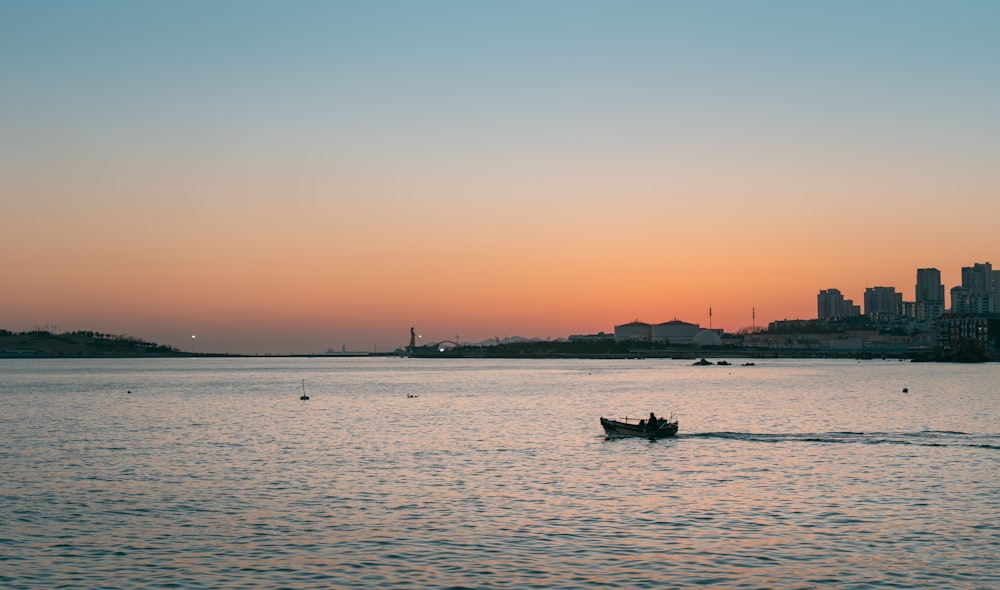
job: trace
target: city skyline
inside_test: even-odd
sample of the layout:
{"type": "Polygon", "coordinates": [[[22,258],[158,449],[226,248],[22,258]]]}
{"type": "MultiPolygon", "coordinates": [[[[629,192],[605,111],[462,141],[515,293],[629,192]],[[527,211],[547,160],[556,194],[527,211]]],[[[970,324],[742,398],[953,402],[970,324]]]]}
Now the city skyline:
{"type": "Polygon", "coordinates": [[[58,1],[0,6],[0,71],[6,82],[0,109],[0,180],[4,217],[0,328],[21,331],[48,325],[137,336],[186,350],[278,354],[338,350],[390,350],[407,342],[409,326],[419,326],[426,338],[477,341],[506,336],[553,337],[603,331],[636,318],[685,321],[732,331],[781,319],[816,317],[816,292],[834,287],[858,303],[867,287],[894,285],[908,302],[915,299],[914,268],[938,268],[947,293],[974,260],[998,260],[1000,82],[995,74],[1000,6],[993,3],[848,2],[819,6],[781,2],[380,2],[259,2],[85,3],[58,1]]]}
{"type": "MultiPolygon", "coordinates": [[[[915,322],[932,322],[945,313],[952,313],[996,316],[1000,307],[1000,270],[993,270],[989,261],[961,267],[962,283],[950,289],[953,296],[958,291],[968,294],[986,295],[989,310],[969,309],[968,301],[957,302],[948,307],[943,299],[946,288],[940,279],[941,271],[935,268],[917,268],[914,301],[904,301],[903,293],[888,285],[866,288],[864,307],[856,305],[836,288],[821,289],[817,298],[818,308],[815,317],[783,318],[775,323],[781,324],[787,321],[833,320],[864,316],[881,321],[905,319],[915,322]]],[[[673,316],[671,320],[657,319],[650,321],[637,318],[591,334],[564,334],[557,336],[557,340],[602,337],[618,339],[620,329],[636,325],[659,330],[672,325],[680,325],[682,331],[692,328],[707,329],[722,333],[733,333],[738,331],[711,326],[712,310],[708,308],[709,325],[673,316]]],[[[393,347],[395,351],[442,342],[457,344],[494,344],[505,343],[512,339],[539,340],[537,335],[505,334],[503,338],[496,336],[477,341],[464,340],[457,334],[453,337],[426,338],[412,325],[409,330],[409,344],[393,347]]],[[[743,326],[739,330],[769,331],[770,323],[756,324],[756,308],[751,308],[751,326],[743,326]]],[[[190,348],[173,347],[190,352],[231,354],[231,351],[196,350],[197,335],[191,335],[190,348]]],[[[348,350],[345,344],[338,350],[328,346],[326,353],[345,352],[389,352],[384,346],[381,350],[376,346],[370,351],[348,350]]],[[[64,332],[62,326],[36,325],[31,330],[58,334],[64,332]]],[[[924,329],[936,334],[937,328],[927,324],[924,329]]],[[[299,354],[318,354],[318,351],[301,351],[299,354]]],[[[696,332],[685,333],[689,338],[696,332]]]]}

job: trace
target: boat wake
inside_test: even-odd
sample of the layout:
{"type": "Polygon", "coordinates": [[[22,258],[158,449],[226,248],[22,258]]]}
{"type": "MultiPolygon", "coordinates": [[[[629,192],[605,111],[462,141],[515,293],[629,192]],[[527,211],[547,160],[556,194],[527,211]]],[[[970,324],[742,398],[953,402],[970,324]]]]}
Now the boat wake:
{"type": "Polygon", "coordinates": [[[678,438],[695,439],[699,438],[716,439],[728,439],[751,442],[772,443],[794,443],[799,442],[837,444],[887,444],[938,447],[967,447],[1000,450],[1000,435],[972,434],[955,431],[923,430],[912,432],[867,432],[845,431],[818,433],[766,433],[732,432],[728,431],[678,434],[678,438]]]}

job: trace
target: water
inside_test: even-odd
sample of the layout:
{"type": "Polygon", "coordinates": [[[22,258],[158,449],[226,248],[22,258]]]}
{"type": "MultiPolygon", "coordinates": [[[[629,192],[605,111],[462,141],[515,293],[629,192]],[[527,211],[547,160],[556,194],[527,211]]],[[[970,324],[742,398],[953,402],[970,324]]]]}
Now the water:
{"type": "Polygon", "coordinates": [[[1000,366],[804,360],[759,361],[756,367],[691,367],[688,361],[320,359],[0,360],[0,586],[11,588],[418,588],[665,588],[704,585],[722,588],[994,588],[1000,586],[1000,366]],[[604,439],[597,417],[640,417],[652,410],[663,416],[677,411],[681,433],[669,440],[604,439]],[[299,401],[303,379],[310,401],[299,401]]]}

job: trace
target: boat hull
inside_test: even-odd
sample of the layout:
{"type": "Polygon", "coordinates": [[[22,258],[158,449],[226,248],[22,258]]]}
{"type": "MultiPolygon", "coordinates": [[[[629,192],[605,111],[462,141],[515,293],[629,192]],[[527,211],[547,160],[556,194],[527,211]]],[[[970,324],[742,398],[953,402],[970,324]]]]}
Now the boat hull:
{"type": "Polygon", "coordinates": [[[652,440],[663,438],[667,438],[675,436],[679,427],[678,422],[664,420],[660,421],[659,427],[654,430],[648,429],[645,424],[641,425],[634,423],[630,423],[623,421],[611,420],[601,417],[600,421],[608,437],[635,437],[646,438],[652,440]]]}

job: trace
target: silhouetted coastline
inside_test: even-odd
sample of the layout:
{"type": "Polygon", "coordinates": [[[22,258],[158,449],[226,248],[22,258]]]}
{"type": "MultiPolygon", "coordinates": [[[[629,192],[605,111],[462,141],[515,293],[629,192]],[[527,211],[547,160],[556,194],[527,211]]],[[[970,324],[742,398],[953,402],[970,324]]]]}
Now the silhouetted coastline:
{"type": "Polygon", "coordinates": [[[924,351],[900,349],[841,349],[757,348],[735,344],[711,347],[690,345],[639,346],[634,342],[584,342],[544,341],[494,345],[461,345],[443,349],[432,345],[414,348],[407,351],[405,355],[411,358],[446,358],[575,359],[669,359],[692,360],[701,358],[718,359],[765,359],[794,358],[813,359],[882,360],[897,359],[902,361],[961,362],[983,362],[1000,360],[989,356],[983,349],[972,344],[958,354],[946,354],[940,351],[924,351]]]}
{"type": "Polygon", "coordinates": [[[75,357],[82,358],[173,357],[193,356],[174,347],[152,343],[137,338],[120,335],[111,335],[90,331],[79,331],[56,334],[46,330],[38,330],[16,333],[0,329],[0,358],[56,358],[75,357]]]}
{"type": "Polygon", "coordinates": [[[719,359],[817,358],[859,360],[895,359],[917,362],[943,362],[976,363],[1000,360],[977,341],[970,340],[948,350],[933,349],[867,348],[852,349],[755,347],[745,345],[740,338],[731,338],[722,346],[671,345],[608,340],[591,341],[540,340],[492,344],[461,344],[445,347],[435,344],[392,351],[342,354],[330,352],[310,354],[236,354],[186,351],[128,336],[81,331],[58,334],[43,330],[16,333],[0,329],[0,358],[71,358],[194,357],[205,358],[228,357],[377,357],[394,356],[420,359],[439,358],[578,359],[668,359],[694,360],[700,358],[719,359]]]}

